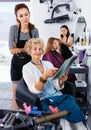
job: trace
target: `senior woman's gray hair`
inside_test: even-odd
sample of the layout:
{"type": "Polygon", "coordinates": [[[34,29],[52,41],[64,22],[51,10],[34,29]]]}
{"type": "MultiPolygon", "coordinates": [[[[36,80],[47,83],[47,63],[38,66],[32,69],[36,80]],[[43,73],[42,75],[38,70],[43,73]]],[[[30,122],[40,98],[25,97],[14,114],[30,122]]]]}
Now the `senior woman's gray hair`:
{"type": "Polygon", "coordinates": [[[42,39],[40,38],[32,38],[27,41],[26,42],[24,48],[25,52],[30,55],[30,51],[33,45],[37,44],[41,44],[43,48],[43,52],[44,50],[44,43],[42,39]]]}

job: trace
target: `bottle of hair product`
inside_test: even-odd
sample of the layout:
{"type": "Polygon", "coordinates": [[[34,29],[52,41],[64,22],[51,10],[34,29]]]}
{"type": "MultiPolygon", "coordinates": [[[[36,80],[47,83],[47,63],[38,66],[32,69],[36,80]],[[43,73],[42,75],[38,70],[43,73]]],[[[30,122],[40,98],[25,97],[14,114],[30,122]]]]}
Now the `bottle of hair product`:
{"type": "Polygon", "coordinates": [[[85,25],[83,32],[83,40],[82,45],[86,45],[86,27],[85,25]]]}
{"type": "Polygon", "coordinates": [[[76,44],[79,45],[80,45],[80,37],[78,37],[76,41],[76,44]]]}
{"type": "Polygon", "coordinates": [[[80,36],[80,40],[79,41],[80,45],[82,45],[82,36],[80,36]]]}
{"type": "Polygon", "coordinates": [[[79,63],[82,63],[83,57],[84,57],[83,52],[83,50],[79,50],[79,58],[78,56],[79,60],[79,63]]]}
{"type": "Polygon", "coordinates": [[[86,45],[89,45],[89,32],[87,28],[87,25],[86,27],[86,45]]]}

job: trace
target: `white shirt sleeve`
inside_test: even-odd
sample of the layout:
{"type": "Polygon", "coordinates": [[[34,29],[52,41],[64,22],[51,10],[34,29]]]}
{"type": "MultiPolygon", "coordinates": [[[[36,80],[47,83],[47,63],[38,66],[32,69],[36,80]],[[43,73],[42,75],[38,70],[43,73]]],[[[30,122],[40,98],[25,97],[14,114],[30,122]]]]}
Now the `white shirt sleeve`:
{"type": "Polygon", "coordinates": [[[35,87],[35,83],[39,80],[37,76],[37,79],[36,76],[34,74],[34,70],[32,66],[31,67],[30,63],[29,63],[23,66],[23,78],[29,89],[32,93],[38,94],[42,91],[38,91],[35,87]]]}

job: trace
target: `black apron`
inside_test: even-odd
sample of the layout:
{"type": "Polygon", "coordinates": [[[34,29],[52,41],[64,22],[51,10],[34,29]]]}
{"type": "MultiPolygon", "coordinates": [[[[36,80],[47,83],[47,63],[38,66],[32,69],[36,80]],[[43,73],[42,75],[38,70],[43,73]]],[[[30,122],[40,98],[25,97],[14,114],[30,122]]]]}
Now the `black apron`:
{"type": "MultiPolygon", "coordinates": [[[[70,47],[65,46],[67,45],[61,44],[61,51],[62,57],[66,60],[72,56],[73,55],[70,49],[68,48],[70,47]]],[[[74,83],[76,79],[76,78],[75,74],[71,74],[69,73],[68,77],[68,81],[73,82],[74,83]]],[[[67,90],[69,89],[65,87],[62,91],[67,89],[67,90]]]]}
{"type": "Polygon", "coordinates": [[[69,47],[65,46],[67,45],[61,44],[61,52],[62,56],[65,60],[71,57],[72,56],[72,52],[70,51],[69,47]]]}
{"type": "MultiPolygon", "coordinates": [[[[19,52],[21,53],[14,54],[11,61],[11,68],[10,73],[11,71],[11,80],[14,81],[19,81],[21,79],[22,75],[22,69],[23,65],[24,65],[30,61],[31,60],[31,56],[26,54],[27,53],[19,52]]],[[[18,34],[17,47],[19,48],[23,48],[25,44],[28,39],[26,40],[20,40],[20,28],[19,26],[18,34]]],[[[30,30],[29,33],[31,39],[32,37],[31,31],[30,30]]]]}

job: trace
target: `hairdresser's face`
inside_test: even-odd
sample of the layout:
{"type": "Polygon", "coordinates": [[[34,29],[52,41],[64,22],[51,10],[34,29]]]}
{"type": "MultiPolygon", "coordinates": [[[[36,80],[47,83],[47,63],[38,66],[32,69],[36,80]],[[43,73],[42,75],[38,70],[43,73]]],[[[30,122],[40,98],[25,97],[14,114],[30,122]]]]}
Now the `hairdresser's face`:
{"type": "Polygon", "coordinates": [[[37,44],[32,45],[31,52],[30,52],[32,59],[40,59],[43,53],[43,47],[41,43],[37,43],[37,44]]]}
{"type": "Polygon", "coordinates": [[[52,48],[53,50],[57,50],[59,45],[59,44],[58,40],[54,39],[56,40],[53,40],[52,48]]]}
{"type": "Polygon", "coordinates": [[[30,18],[30,14],[26,8],[22,8],[18,10],[17,13],[17,18],[16,16],[17,20],[22,24],[20,25],[25,25],[29,23],[30,18]]]}
{"type": "Polygon", "coordinates": [[[65,37],[67,34],[68,30],[66,28],[61,28],[60,30],[62,35],[63,34],[65,37]]]}

